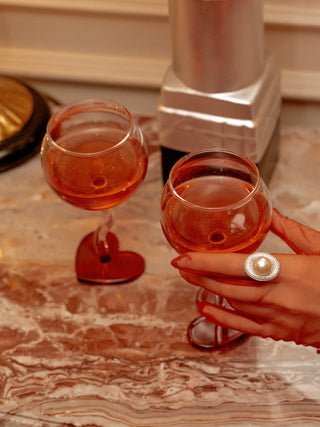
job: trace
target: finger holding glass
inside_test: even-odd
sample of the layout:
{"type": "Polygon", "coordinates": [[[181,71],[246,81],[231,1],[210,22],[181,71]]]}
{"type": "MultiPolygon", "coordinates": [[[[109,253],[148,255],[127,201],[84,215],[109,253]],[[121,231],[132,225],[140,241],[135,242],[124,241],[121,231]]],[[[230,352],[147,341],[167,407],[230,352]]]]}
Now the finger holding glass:
{"type": "MultiPolygon", "coordinates": [[[[272,210],[270,196],[266,186],[262,180],[254,163],[244,155],[221,149],[212,149],[189,154],[176,163],[170,173],[168,181],[163,190],[161,201],[161,225],[167,239],[173,248],[180,254],[187,252],[224,253],[237,252],[252,253],[259,247],[270,227],[272,210]]],[[[244,337],[242,332],[217,326],[202,316],[191,323],[188,330],[188,337],[191,343],[202,348],[216,348],[244,337]]],[[[198,294],[197,301],[200,308],[204,301],[209,301],[217,306],[228,307],[226,299],[202,289],[198,294]]]]}
{"type": "Polygon", "coordinates": [[[293,341],[297,344],[315,347],[320,353],[320,312],[319,308],[320,292],[320,232],[285,216],[273,208],[271,231],[277,235],[289,245],[296,253],[292,254],[279,253],[274,255],[280,267],[275,278],[262,282],[247,274],[246,267],[248,256],[240,253],[221,254],[207,253],[186,253],[173,260],[172,264],[178,269],[183,278],[194,285],[203,287],[208,292],[213,292],[223,298],[227,299],[230,305],[230,309],[226,309],[206,301],[199,307],[203,316],[221,327],[228,328],[236,327],[244,333],[277,340],[293,341]]]}

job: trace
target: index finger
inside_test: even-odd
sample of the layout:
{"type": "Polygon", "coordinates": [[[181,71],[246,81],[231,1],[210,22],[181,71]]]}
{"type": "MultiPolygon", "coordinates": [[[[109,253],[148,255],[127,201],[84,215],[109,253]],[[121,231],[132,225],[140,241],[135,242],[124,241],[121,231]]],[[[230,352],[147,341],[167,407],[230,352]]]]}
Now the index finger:
{"type": "Polygon", "coordinates": [[[247,278],[244,268],[244,263],[249,254],[231,253],[213,253],[195,252],[193,253],[186,253],[174,259],[171,264],[175,267],[182,270],[201,273],[211,275],[236,277],[241,278],[247,278]]]}

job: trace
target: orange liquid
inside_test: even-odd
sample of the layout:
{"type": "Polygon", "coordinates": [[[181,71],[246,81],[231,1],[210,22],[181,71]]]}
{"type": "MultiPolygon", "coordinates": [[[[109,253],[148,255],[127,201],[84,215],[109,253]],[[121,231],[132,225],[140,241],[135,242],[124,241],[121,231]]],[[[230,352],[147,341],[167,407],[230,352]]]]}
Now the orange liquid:
{"type": "MultiPolygon", "coordinates": [[[[42,162],[45,178],[54,191],[65,201],[84,209],[94,210],[107,209],[124,201],[136,190],[145,177],[147,166],[147,156],[144,148],[140,141],[133,139],[127,141],[119,146],[115,146],[113,137],[102,132],[92,132],[88,130],[80,136],[64,138],[58,141],[58,145],[74,152],[72,154],[44,145],[42,152],[42,162]],[[88,153],[87,157],[76,154],[88,153]],[[110,147],[114,148],[105,152],[110,147]],[[89,153],[96,153],[90,156],[89,153]]],[[[116,141],[122,140],[117,136],[116,141]]]]}
{"type": "Polygon", "coordinates": [[[233,205],[248,196],[252,190],[252,186],[246,182],[239,179],[227,176],[206,176],[185,182],[176,188],[176,192],[190,203],[185,203],[175,197],[165,188],[162,200],[162,217],[161,222],[164,233],[171,246],[179,253],[190,251],[221,252],[253,252],[261,243],[270,226],[271,218],[271,210],[264,195],[258,192],[246,203],[237,206],[233,205]]]}

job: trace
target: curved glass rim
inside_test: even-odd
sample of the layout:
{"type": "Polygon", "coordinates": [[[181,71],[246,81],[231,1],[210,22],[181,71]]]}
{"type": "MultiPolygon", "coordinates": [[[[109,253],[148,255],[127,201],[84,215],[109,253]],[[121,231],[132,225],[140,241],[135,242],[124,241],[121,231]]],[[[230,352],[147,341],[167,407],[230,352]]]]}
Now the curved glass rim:
{"type": "Polygon", "coordinates": [[[114,150],[128,140],[129,136],[133,133],[134,124],[132,116],[128,109],[119,103],[109,100],[97,98],[88,98],[67,104],[61,107],[52,115],[47,124],[47,129],[44,138],[48,138],[55,148],[69,155],[79,157],[89,157],[98,156],[114,150]],[[101,108],[112,111],[111,109],[121,111],[128,118],[129,124],[128,130],[124,137],[118,142],[112,146],[103,150],[87,153],[89,152],[83,153],[74,151],[63,147],[58,144],[51,135],[51,132],[54,127],[54,124],[66,114],[73,109],[78,108],[80,112],[85,106],[101,108]]]}
{"type": "Polygon", "coordinates": [[[233,209],[239,207],[243,205],[257,192],[262,180],[258,169],[254,162],[250,158],[245,155],[241,153],[221,148],[213,148],[209,149],[201,150],[192,152],[184,156],[176,162],[170,171],[167,183],[173,195],[183,203],[188,206],[194,209],[209,211],[222,211],[228,209],[233,209]],[[178,194],[175,189],[172,182],[174,173],[183,163],[187,163],[191,158],[200,156],[207,153],[219,153],[228,154],[235,158],[240,158],[248,164],[250,165],[255,174],[257,178],[257,182],[249,193],[238,201],[225,206],[217,207],[207,207],[195,204],[185,199],[178,194]]]}

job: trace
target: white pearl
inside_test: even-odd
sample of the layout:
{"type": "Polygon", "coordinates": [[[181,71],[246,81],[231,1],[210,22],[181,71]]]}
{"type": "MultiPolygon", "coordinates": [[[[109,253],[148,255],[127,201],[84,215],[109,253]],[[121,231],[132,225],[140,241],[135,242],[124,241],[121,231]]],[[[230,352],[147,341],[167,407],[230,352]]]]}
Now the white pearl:
{"type": "Polygon", "coordinates": [[[268,276],[271,272],[272,268],[272,264],[270,260],[267,258],[263,256],[261,256],[254,260],[254,261],[252,265],[253,269],[256,274],[264,276],[268,276]]]}

